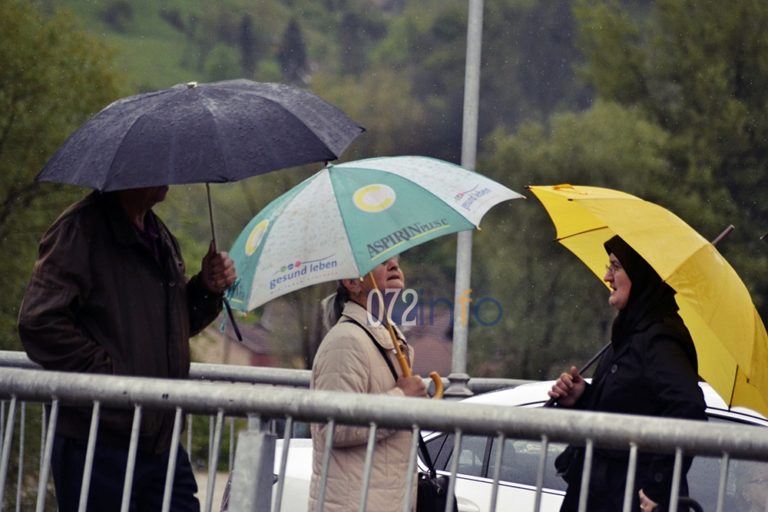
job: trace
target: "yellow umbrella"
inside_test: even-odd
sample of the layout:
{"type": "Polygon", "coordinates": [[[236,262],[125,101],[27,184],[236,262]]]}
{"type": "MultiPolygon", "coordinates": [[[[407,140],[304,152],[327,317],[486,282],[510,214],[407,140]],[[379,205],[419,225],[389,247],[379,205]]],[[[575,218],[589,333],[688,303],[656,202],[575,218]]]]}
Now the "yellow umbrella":
{"type": "Polygon", "coordinates": [[[720,395],[729,406],[745,406],[768,416],[768,334],[745,286],[735,271],[711,243],[669,210],[635,196],[611,189],[566,185],[528,187],[542,203],[556,227],[557,240],[583,261],[598,278],[603,279],[607,257],[602,243],[617,234],[637,251],[675,291],[680,313],[696,345],[699,363],[699,373],[720,395]]]}

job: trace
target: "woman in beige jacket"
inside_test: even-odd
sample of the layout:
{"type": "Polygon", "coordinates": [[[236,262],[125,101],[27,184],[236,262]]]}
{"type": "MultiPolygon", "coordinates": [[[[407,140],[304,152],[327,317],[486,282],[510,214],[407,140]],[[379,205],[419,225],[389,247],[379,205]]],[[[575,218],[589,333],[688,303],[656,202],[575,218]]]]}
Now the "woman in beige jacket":
{"type": "MultiPolygon", "coordinates": [[[[370,322],[366,306],[373,287],[370,276],[363,279],[346,279],[341,281],[334,304],[339,319],[324,338],[315,357],[312,371],[311,388],[315,389],[398,396],[427,397],[425,384],[419,376],[403,377],[395,355],[395,349],[387,327],[382,323],[375,325],[370,322]],[[375,341],[386,353],[399,377],[396,382],[375,341]]],[[[335,428],[334,439],[325,492],[324,510],[330,512],[359,510],[369,428],[342,425],[335,428]]],[[[411,437],[411,432],[380,429],[377,436],[366,509],[373,512],[401,512],[405,495],[411,437]]],[[[324,424],[312,424],[313,450],[312,477],[310,490],[309,511],[319,510],[320,480],[326,429],[324,424]]],[[[371,273],[379,290],[404,289],[404,277],[396,256],[377,266],[371,273]]],[[[412,363],[413,349],[407,345],[401,332],[394,327],[402,347],[412,363]]],[[[416,496],[416,472],[411,476],[413,503],[416,496]]]]}

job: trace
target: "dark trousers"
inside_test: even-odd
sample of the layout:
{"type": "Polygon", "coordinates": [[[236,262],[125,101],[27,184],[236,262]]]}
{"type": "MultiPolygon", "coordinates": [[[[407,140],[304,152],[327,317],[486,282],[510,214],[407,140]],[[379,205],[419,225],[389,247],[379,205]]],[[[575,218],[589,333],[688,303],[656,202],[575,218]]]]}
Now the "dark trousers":
{"type": "MultiPolygon", "coordinates": [[[[122,499],[128,450],[97,444],[94,456],[87,511],[119,511],[122,499]]],[[[60,512],[78,511],[78,507],[87,446],[86,442],[55,435],[51,466],[58,504],[60,512]]],[[[168,452],[161,454],[149,454],[137,452],[130,502],[130,512],[155,512],[161,510],[166,477],[168,452]]],[[[199,502],[195,495],[197,487],[187,453],[179,444],[170,507],[171,511],[200,512],[199,502]]]]}

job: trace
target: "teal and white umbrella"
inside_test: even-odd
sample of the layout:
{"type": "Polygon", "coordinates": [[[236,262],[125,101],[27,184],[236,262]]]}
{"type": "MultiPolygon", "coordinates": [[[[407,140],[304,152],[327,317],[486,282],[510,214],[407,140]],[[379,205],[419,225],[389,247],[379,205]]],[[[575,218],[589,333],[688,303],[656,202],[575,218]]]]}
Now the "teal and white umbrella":
{"type": "Polygon", "coordinates": [[[328,166],[274,200],[249,222],[235,242],[230,252],[238,273],[238,280],[228,292],[231,307],[243,311],[249,311],[275,298],[311,285],[340,279],[364,276],[378,264],[417,245],[447,234],[476,228],[484,214],[497,203],[523,196],[488,178],[448,162],[421,156],[399,156],[366,159],[328,166]]]}

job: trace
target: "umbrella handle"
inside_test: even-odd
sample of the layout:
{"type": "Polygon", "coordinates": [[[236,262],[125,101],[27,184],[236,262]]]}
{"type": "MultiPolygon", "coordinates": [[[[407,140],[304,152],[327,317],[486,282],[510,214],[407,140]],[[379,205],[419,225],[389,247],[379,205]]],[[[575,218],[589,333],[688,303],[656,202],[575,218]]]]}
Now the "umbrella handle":
{"type": "Polygon", "coordinates": [[[398,362],[399,363],[404,377],[408,377],[412,376],[412,371],[406,358],[402,350],[398,339],[391,324],[387,321],[387,327],[395,349],[398,362]]]}
{"type": "MultiPolygon", "coordinates": [[[[398,361],[400,365],[404,377],[408,377],[412,376],[412,371],[398,341],[393,328],[389,322],[388,322],[387,326],[394,345],[398,361]]],[[[428,375],[434,384],[434,394],[432,395],[432,399],[442,399],[444,390],[442,380],[438,372],[434,371],[428,375]]]]}
{"type": "Polygon", "coordinates": [[[434,384],[434,389],[435,389],[434,393],[432,397],[434,399],[442,399],[444,390],[443,387],[442,379],[437,371],[432,371],[429,375],[434,384]]]}

